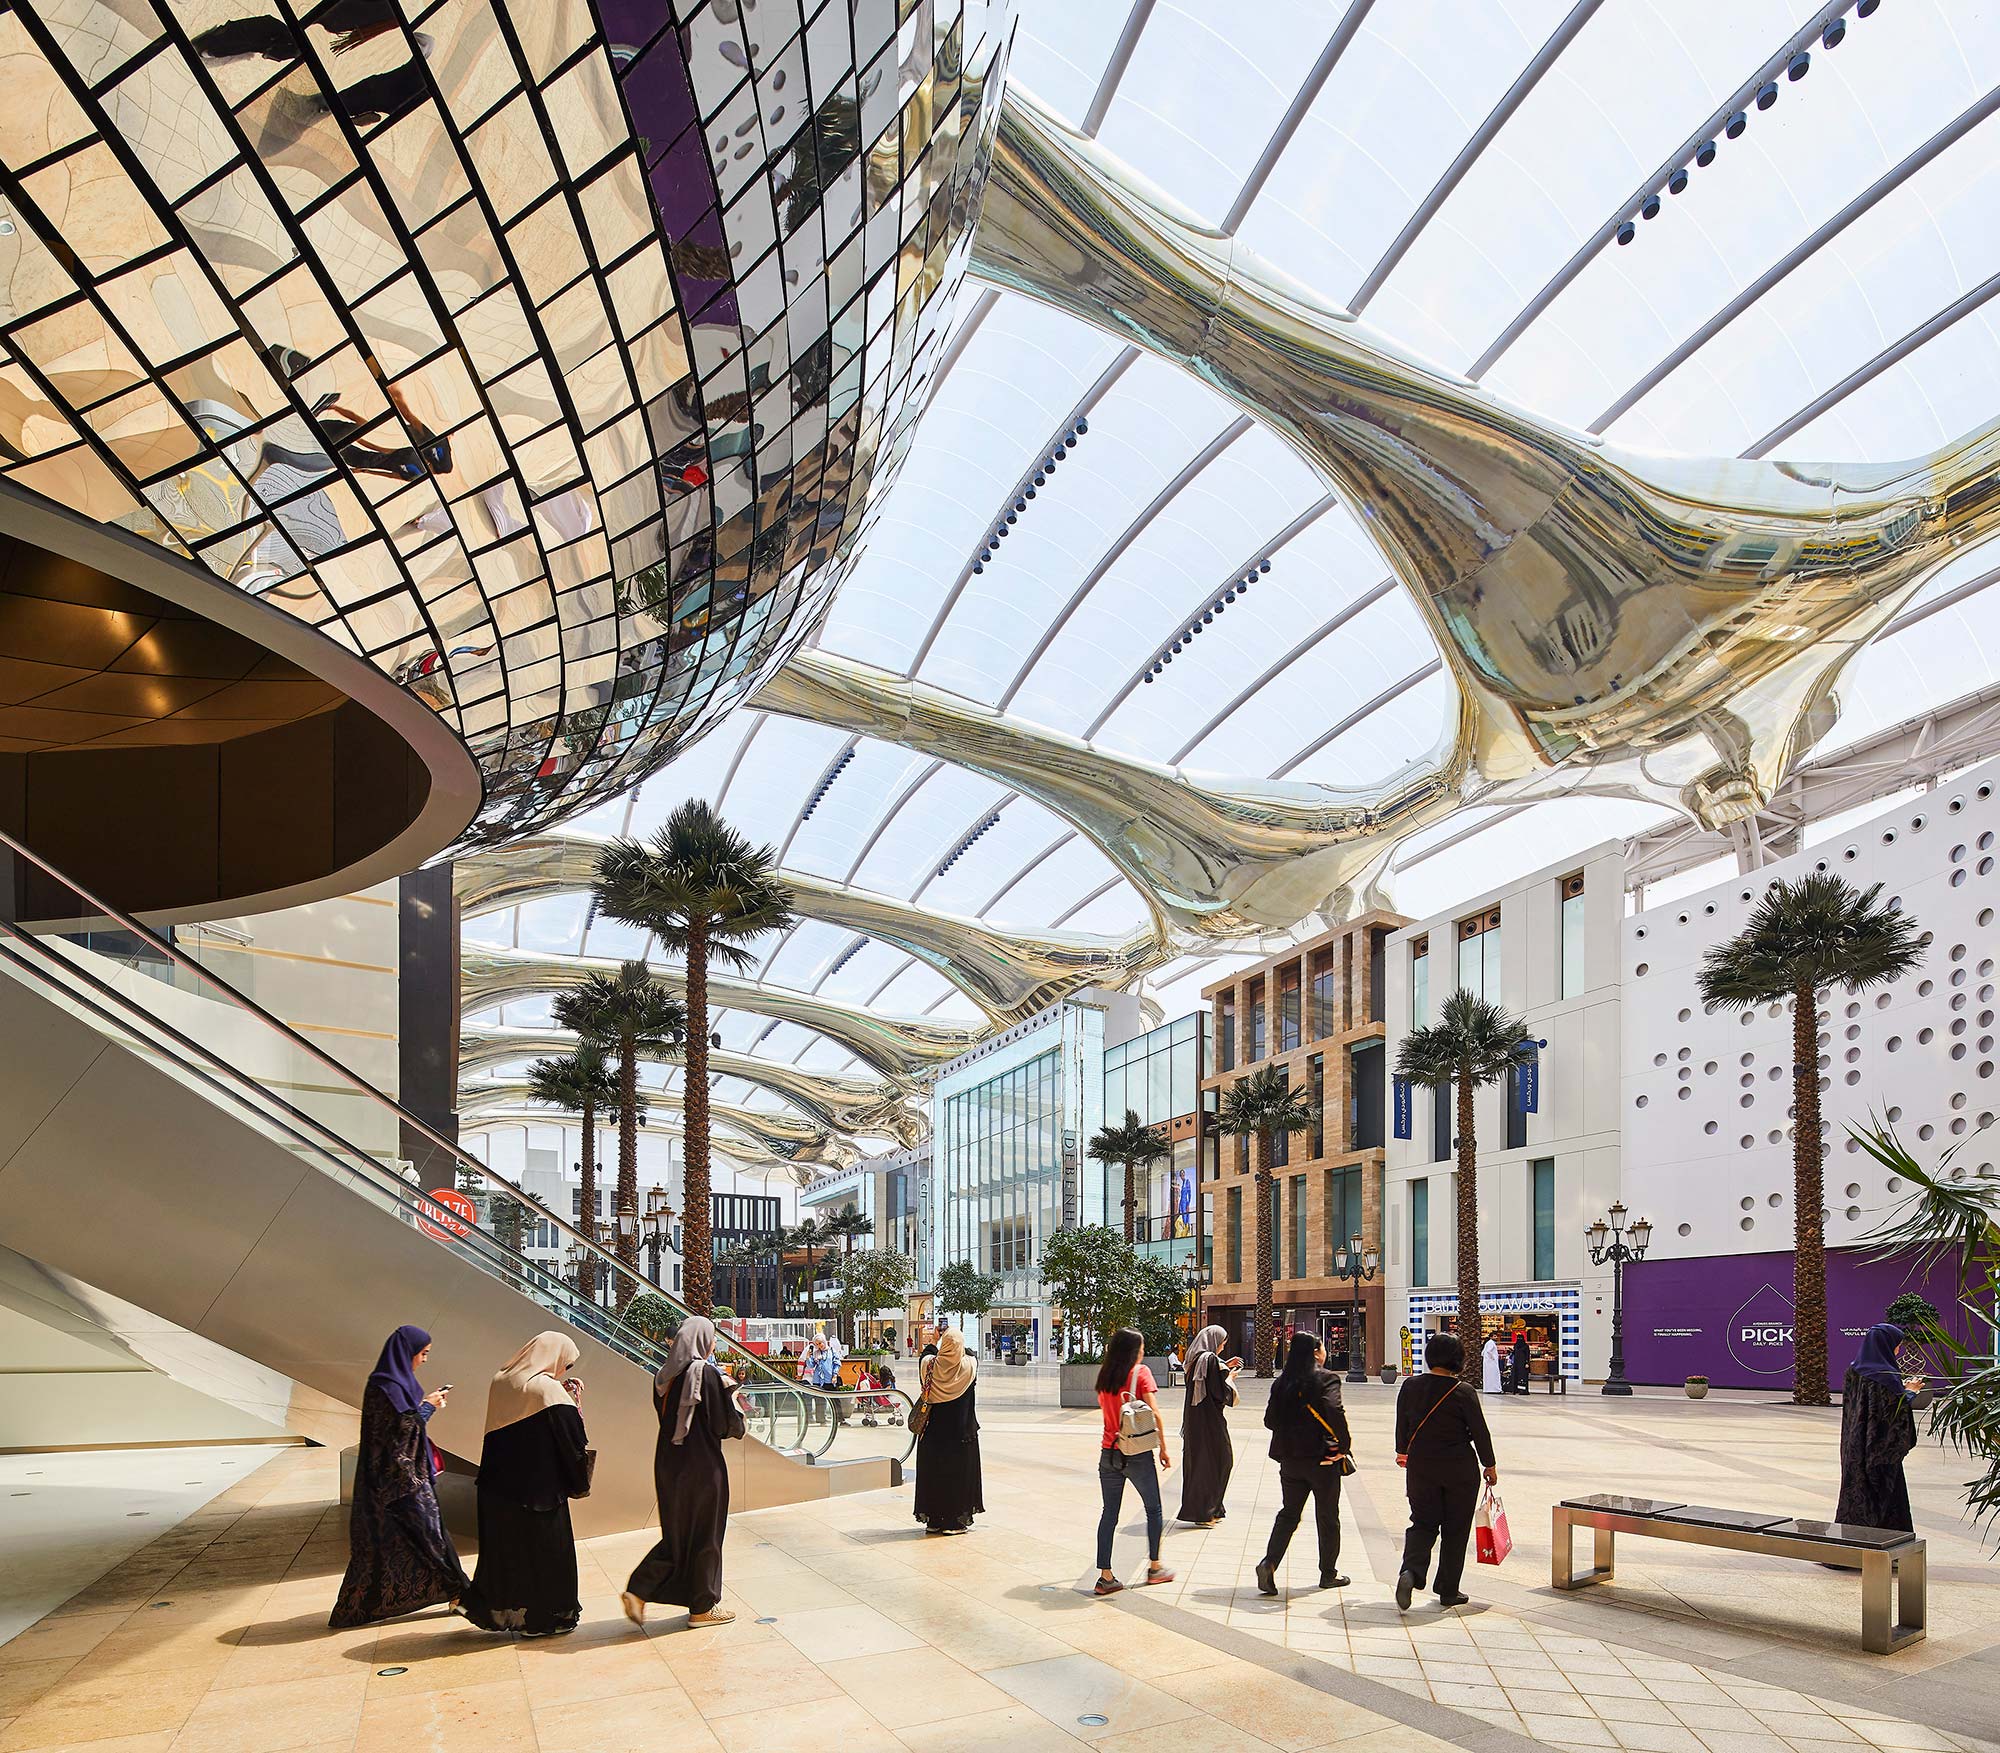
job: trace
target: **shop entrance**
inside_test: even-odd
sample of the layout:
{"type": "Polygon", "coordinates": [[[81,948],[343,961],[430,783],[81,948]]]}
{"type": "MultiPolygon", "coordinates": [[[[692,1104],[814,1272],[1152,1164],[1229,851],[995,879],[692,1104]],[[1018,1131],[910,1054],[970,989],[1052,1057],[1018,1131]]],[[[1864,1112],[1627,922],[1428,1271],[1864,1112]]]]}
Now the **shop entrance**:
{"type": "Polygon", "coordinates": [[[1344,1373],[1352,1369],[1366,1369],[1367,1341],[1367,1312],[1364,1305],[1358,1312],[1351,1306],[1328,1311],[1321,1317],[1321,1335],[1326,1351],[1325,1368],[1344,1373]]]}
{"type": "MultiPolygon", "coordinates": [[[[1528,1385],[1547,1383],[1551,1375],[1560,1372],[1558,1343],[1561,1331],[1561,1316],[1555,1309],[1537,1310],[1482,1311],[1479,1337],[1474,1343],[1481,1348],[1490,1336],[1499,1347],[1502,1385],[1506,1391],[1526,1391],[1528,1385]],[[1515,1335],[1524,1334],[1528,1342],[1527,1383],[1518,1382],[1514,1359],[1515,1335]]],[[[1439,1322],[1443,1331],[1457,1332],[1456,1315],[1447,1315],[1439,1322]]]]}

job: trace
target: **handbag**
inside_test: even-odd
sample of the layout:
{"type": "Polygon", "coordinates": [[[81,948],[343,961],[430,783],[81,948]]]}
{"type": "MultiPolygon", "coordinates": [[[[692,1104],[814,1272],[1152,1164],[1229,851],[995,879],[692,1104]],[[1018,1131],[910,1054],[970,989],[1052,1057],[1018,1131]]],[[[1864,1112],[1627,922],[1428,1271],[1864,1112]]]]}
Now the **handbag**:
{"type": "MultiPolygon", "coordinates": [[[[1336,1448],[1337,1471],[1342,1478],[1352,1476],[1356,1471],[1356,1465],[1348,1451],[1336,1448]]],[[[1337,1444],[1338,1439],[1332,1428],[1316,1409],[1308,1406],[1307,1410],[1337,1444]]]]}
{"type": "Polygon", "coordinates": [[[1158,1447],[1160,1440],[1158,1421],[1150,1405],[1136,1398],[1127,1389],[1120,1404],[1118,1432],[1113,1446],[1121,1455],[1130,1456],[1151,1452],[1158,1447]]]}
{"type": "Polygon", "coordinates": [[[920,1363],[920,1376],[922,1383],[920,1394],[907,1419],[907,1427],[913,1440],[921,1437],[928,1423],[932,1403],[929,1397],[932,1372],[923,1370],[920,1363]]]}
{"type": "Polygon", "coordinates": [[[1498,1566],[1511,1552],[1512,1542],[1504,1505],[1498,1494],[1489,1487],[1475,1514],[1475,1544],[1477,1563],[1498,1566]]]}

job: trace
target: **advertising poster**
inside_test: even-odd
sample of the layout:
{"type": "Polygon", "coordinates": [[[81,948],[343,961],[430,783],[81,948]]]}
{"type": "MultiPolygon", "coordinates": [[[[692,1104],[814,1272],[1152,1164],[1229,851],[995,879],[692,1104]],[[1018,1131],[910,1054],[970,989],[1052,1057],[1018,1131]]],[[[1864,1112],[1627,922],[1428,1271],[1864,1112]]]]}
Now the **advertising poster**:
{"type": "MultiPolygon", "coordinates": [[[[1640,1385],[1678,1385],[1691,1375],[1705,1375],[1713,1386],[1790,1391],[1794,1377],[1793,1255],[1786,1251],[1733,1256],[1643,1260],[1625,1268],[1625,1345],[1628,1380],[1640,1385]]],[[[1888,1304],[1905,1291],[1918,1291],[1948,1315],[1954,1306],[1955,1262],[1940,1258],[1925,1275],[1916,1275],[1909,1257],[1876,1258],[1858,1249],[1827,1251],[1829,1377],[1835,1390],[1869,1326],[1881,1320],[1888,1304]]]]}

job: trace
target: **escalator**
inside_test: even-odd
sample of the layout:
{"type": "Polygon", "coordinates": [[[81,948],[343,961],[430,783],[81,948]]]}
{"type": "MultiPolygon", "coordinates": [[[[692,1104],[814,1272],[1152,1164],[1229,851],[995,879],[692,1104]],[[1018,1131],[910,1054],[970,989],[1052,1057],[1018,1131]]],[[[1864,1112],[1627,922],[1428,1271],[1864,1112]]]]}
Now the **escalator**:
{"type": "MultiPolygon", "coordinates": [[[[13,839],[0,833],[0,1243],[332,1398],[353,1406],[386,1332],[403,1321],[426,1327],[436,1339],[428,1376],[459,1390],[430,1426],[434,1442],[466,1472],[480,1454],[486,1379],[530,1334],[551,1326],[568,1330],[580,1348],[585,1420],[599,1455],[592,1497],[573,1506],[580,1534],[624,1531],[652,1522],[655,1420],[649,1383],[666,1350],[604,1303],[647,1292],[686,1314],[674,1298],[423,1123],[203,966],[197,948],[171,943],[66,880],[13,839]],[[516,1202],[583,1252],[582,1280],[612,1287],[603,1301],[425,1195],[448,1186],[516,1202]],[[39,885],[64,882],[76,904],[62,916],[131,934],[136,953],[121,958],[17,926],[5,904],[24,870],[39,885]],[[399,1155],[411,1137],[424,1141],[420,1162],[399,1155]]],[[[750,1440],[729,1446],[733,1508],[759,1508],[892,1485],[909,1451],[908,1397],[892,1391],[894,1418],[858,1416],[854,1395],[796,1384],[724,1338],[720,1360],[743,1375],[750,1440]]]]}

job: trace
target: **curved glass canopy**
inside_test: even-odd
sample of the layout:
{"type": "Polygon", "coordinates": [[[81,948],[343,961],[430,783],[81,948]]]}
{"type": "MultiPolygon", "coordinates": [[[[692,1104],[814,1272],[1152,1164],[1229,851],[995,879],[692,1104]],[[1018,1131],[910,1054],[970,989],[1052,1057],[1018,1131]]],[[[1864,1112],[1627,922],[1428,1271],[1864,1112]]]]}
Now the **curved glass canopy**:
{"type": "MultiPolygon", "coordinates": [[[[1737,5],[1716,12],[1510,3],[1467,9],[1275,0],[1247,11],[1187,1],[1085,7],[1021,0],[1008,78],[1215,229],[1445,374],[1636,455],[1832,457],[1851,469],[1927,455],[1992,421],[2000,400],[2000,8],[1737,5]]],[[[1240,780],[1370,787],[1440,744],[1460,698],[1430,626],[1370,535],[1370,507],[1337,495],[1282,437],[1202,379],[1019,294],[970,281],[901,477],[813,643],[824,653],[938,689],[1114,757],[1240,780]]],[[[1150,903],[1090,837],[1006,783],[877,735],[744,709],[648,783],[575,824],[596,833],[647,832],[684,796],[703,795],[800,873],[1013,932],[1137,933],[1150,903]]],[[[2000,624],[2000,551],[1967,541],[1838,672],[1835,711],[1816,711],[1814,757],[1990,682],[2000,624]]],[[[1577,849],[1671,819],[1659,802],[1567,797],[1456,813],[1399,842],[1384,881],[1397,906],[1419,914],[1577,849]]],[[[763,948],[763,981],[889,1015],[980,1020],[962,989],[919,955],[841,925],[811,919],[763,948]]],[[[472,921],[468,935],[538,949],[622,956],[646,947],[572,895],[472,921]]],[[[851,1076],[858,1066],[824,1034],[736,1011],[719,1024],[729,1048],[851,1076]]],[[[1152,970],[1146,989],[1174,1012],[1235,952],[1222,943],[1152,970]]],[[[751,1107],[781,1098],[733,1083],[727,1097],[751,1107]]]]}

